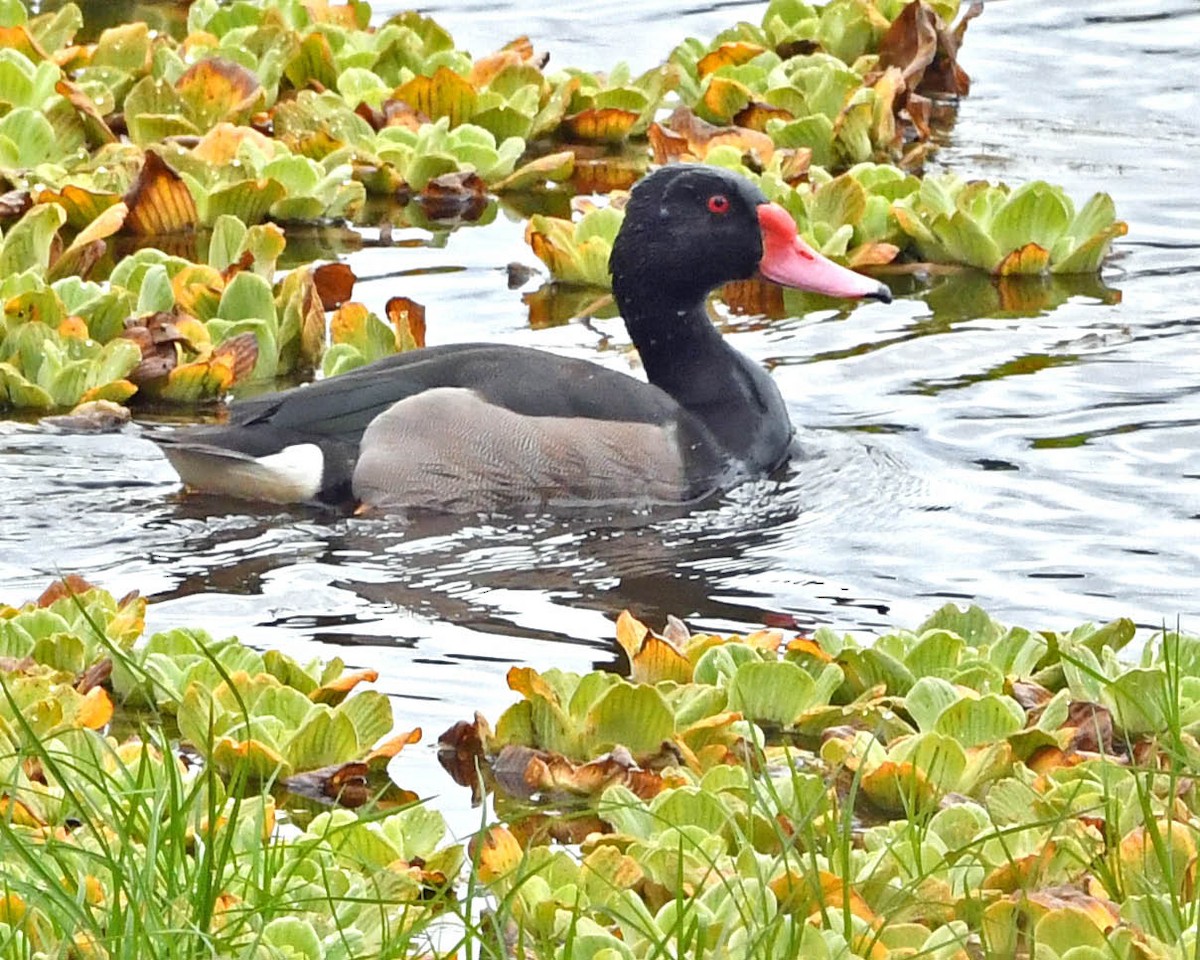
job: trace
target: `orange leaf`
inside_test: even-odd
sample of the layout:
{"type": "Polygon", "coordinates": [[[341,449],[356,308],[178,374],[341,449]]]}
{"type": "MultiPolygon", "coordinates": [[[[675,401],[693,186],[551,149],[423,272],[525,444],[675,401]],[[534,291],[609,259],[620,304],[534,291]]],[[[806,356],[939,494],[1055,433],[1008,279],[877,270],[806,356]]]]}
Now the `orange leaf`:
{"type": "Polygon", "coordinates": [[[607,108],[590,108],[564,118],[563,127],[569,136],[578,140],[611,143],[621,142],[629,136],[631,130],[640,118],[638,112],[612,107],[607,108]]]}
{"type": "Polygon", "coordinates": [[[140,174],[124,200],[129,209],[124,226],[131,233],[146,236],[181,233],[193,230],[197,223],[197,210],[191,194],[181,177],[155,152],[148,151],[140,174]]]}
{"type": "Polygon", "coordinates": [[[58,326],[58,333],[65,337],[83,340],[89,339],[89,331],[86,323],[82,318],[73,315],[65,318],[58,326]]]}
{"type": "Polygon", "coordinates": [[[468,81],[445,66],[439,66],[432,77],[418,75],[395,90],[392,96],[404,101],[433,120],[449,117],[451,128],[467,122],[475,112],[477,97],[476,91],[468,81]]]}
{"type": "Polygon", "coordinates": [[[401,351],[421,348],[425,347],[426,337],[425,308],[420,304],[406,297],[393,297],[386,302],[386,313],[396,332],[397,342],[401,351]]]}
{"type": "Polygon", "coordinates": [[[245,122],[263,100],[263,89],[256,75],[238,63],[219,57],[207,57],[190,66],[174,84],[180,95],[193,109],[201,131],[220,121],[245,122]]]}
{"type": "Polygon", "coordinates": [[[323,310],[334,310],[351,298],[356,277],[349,265],[339,262],[322,264],[312,271],[312,278],[322,305],[323,310]]]}
{"type": "Polygon", "coordinates": [[[113,714],[113,704],[104,688],[98,686],[90,689],[84,697],[80,706],[77,719],[81,726],[90,729],[100,729],[111,721],[113,714]]]}
{"type": "Polygon", "coordinates": [[[479,878],[486,884],[490,884],[515,870],[521,863],[523,852],[515,837],[505,826],[493,826],[481,837],[474,838],[471,843],[471,859],[477,858],[479,878]]]}
{"type": "Polygon", "coordinates": [[[373,682],[378,679],[378,671],[368,669],[359,671],[345,673],[334,680],[312,691],[309,696],[314,702],[334,704],[340,702],[359,684],[365,682],[373,682]]]}
{"type": "Polygon", "coordinates": [[[699,60],[697,64],[697,76],[701,79],[721,68],[727,66],[737,66],[748,62],[765,52],[765,48],[757,44],[744,41],[736,41],[722,44],[699,60]]]}
{"type": "Polygon", "coordinates": [[[727,121],[744,109],[753,99],[752,93],[745,85],[729,78],[713,76],[708,79],[701,101],[709,116],[720,121],[727,121]]]}
{"type": "Polygon", "coordinates": [[[237,126],[230,123],[219,123],[206,133],[191,151],[192,156],[215,166],[221,166],[229,163],[235,159],[242,144],[248,141],[268,156],[275,156],[275,144],[270,138],[249,127],[237,126]]]}
{"type": "Polygon", "coordinates": [[[82,577],[76,574],[69,574],[61,579],[53,582],[46,589],[37,599],[36,606],[43,608],[48,607],[62,598],[80,596],[96,588],[82,577]]]}
{"type": "Polygon", "coordinates": [[[36,198],[38,203],[56,203],[63,207],[67,214],[67,223],[73,228],[82,230],[92,223],[106,211],[119,204],[120,198],[117,194],[107,193],[95,193],[68,183],[59,192],[49,189],[40,190],[36,198]]]}
{"type": "Polygon", "coordinates": [[[1007,255],[996,269],[996,273],[1001,276],[1041,274],[1049,267],[1050,252],[1036,243],[1030,242],[1024,246],[1014,250],[1007,255]]]}
{"type": "Polygon", "coordinates": [[[409,731],[396,735],[381,743],[372,750],[364,760],[369,767],[374,767],[381,762],[385,763],[400,753],[405,746],[416,744],[421,740],[423,733],[422,728],[418,727],[409,731]]]}
{"type": "Polygon", "coordinates": [[[869,242],[860,245],[851,250],[847,257],[847,265],[852,269],[868,266],[884,265],[892,262],[899,253],[899,248],[892,244],[881,242],[869,242]]]}

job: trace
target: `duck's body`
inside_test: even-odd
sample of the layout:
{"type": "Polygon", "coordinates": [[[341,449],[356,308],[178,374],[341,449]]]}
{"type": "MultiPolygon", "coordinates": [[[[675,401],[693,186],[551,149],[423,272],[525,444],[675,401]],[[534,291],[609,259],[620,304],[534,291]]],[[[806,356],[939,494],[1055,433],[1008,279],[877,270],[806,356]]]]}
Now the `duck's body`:
{"type": "Polygon", "coordinates": [[[787,459],[792,431],[782,398],[767,372],[726,344],[706,314],[706,293],[722,282],[750,277],[760,266],[766,275],[800,286],[787,270],[814,269],[825,279],[816,288],[846,295],[886,297],[886,287],[824,261],[805,247],[793,250],[794,224],[744,179],[711,167],[678,167],[657,172],[635,188],[612,258],[614,294],[646,371],[648,383],[594,363],[521,347],[486,344],[443,345],[392,357],[329,380],[234,404],[227,424],[191,429],[159,442],[186,485],[202,491],[281,502],[358,503],[401,511],[472,512],[586,502],[687,502],[772,470],[787,459]],[[680,220],[703,236],[680,243],[680,220]]]}

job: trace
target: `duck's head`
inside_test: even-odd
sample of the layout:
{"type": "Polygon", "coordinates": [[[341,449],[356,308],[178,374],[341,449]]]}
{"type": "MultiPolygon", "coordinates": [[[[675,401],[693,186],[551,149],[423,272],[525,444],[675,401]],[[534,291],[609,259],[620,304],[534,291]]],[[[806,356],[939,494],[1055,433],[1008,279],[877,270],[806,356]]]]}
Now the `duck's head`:
{"type": "Polygon", "coordinates": [[[756,273],[783,285],[836,297],[892,300],[887,285],[841,266],[818,253],[798,235],[794,220],[784,208],[768,201],[760,189],[748,179],[721,168],[696,164],[678,164],[659,169],[634,186],[610,260],[615,297],[623,310],[647,306],[647,302],[684,308],[698,304],[710,291],[724,283],[753,277],[756,273]]]}

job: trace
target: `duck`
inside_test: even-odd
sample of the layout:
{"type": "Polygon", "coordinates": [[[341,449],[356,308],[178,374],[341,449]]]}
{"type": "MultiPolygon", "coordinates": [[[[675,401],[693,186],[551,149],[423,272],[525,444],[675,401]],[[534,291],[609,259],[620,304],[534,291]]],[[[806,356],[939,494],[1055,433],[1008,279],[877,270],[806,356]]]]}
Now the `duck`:
{"type": "Polygon", "coordinates": [[[270,502],[385,511],[402,515],[490,513],[566,506],[684,504],[696,502],[778,469],[791,457],[794,431],[783,397],[768,371],[726,342],[707,312],[708,294],[727,282],[761,276],[778,284],[841,298],[891,300],[887,285],[826,259],[799,236],[794,219],[747,178],[725,169],[695,163],[661,167],[633,186],[610,258],[613,296],[645,374],[645,380],[594,362],[523,346],[482,343],[436,345],[382,359],[333,378],[232,403],[225,423],[178,429],[155,439],[188,491],[270,502]]]}

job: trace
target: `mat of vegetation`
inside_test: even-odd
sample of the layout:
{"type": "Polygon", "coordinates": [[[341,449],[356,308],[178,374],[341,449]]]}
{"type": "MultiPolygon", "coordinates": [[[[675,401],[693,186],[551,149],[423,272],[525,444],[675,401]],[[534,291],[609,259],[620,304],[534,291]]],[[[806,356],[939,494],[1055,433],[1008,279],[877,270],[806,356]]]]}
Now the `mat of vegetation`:
{"type": "MultiPolygon", "coordinates": [[[[921,178],[923,160],[946,130],[970,81],[955,58],[979,3],[960,13],[958,0],[833,0],[823,5],[773,0],[759,23],[739,23],[708,41],[689,37],[640,77],[621,64],[604,74],[552,69],[524,37],[476,59],[432,19],[409,11],[374,25],[366,2],[192,2],[178,37],[136,21],[106,30],[92,43],[76,43],[83,17],[72,3],[31,18],[21,0],[0,0],[0,407],[48,411],[94,400],[190,404],[223,396],[238,384],[320,372],[328,376],[424,341],[419,305],[399,300],[382,319],[352,300],[349,269],[320,279],[309,261],[362,242],[351,226],[413,225],[438,232],[492,220],[499,204],[528,220],[527,239],[554,282],[530,307],[535,324],[603,308],[611,244],[621,221],[624,192],[653,162],[702,161],[740,170],[791,212],[803,233],[825,254],[857,268],[963,268],[990,277],[1002,303],[1027,301],[1013,278],[1094,275],[1123,225],[1105,193],[1077,206],[1061,189],[1039,181],[1011,188],[944,175],[921,178]],[[323,225],[320,244],[301,246],[301,225],[323,225]],[[285,247],[294,270],[280,274],[285,247]],[[558,290],[586,288],[558,302],[558,290]],[[574,195],[602,195],[574,205],[574,195]]],[[[812,304],[760,283],[740,286],[725,295],[741,312],[796,314],[812,304]]]]}
{"type": "Polygon", "coordinates": [[[442,764],[488,806],[479,832],[464,845],[449,839],[442,816],[388,779],[386,764],[421,731],[396,732],[388,699],[367,688],[375,673],[347,671],[340,661],[304,663],[190,629],[143,636],[144,599],[114,597],[70,577],[28,604],[0,609],[0,957],[555,957],[559,958],[846,957],[1184,958],[1196,952],[1200,639],[1168,631],[1149,638],[1136,658],[1119,655],[1135,636],[1130,621],[1057,632],[1001,626],[977,608],[943,607],[917,628],[864,642],[823,628],[810,637],[694,635],[674,620],[658,635],[624,613],[616,625],[629,676],[512,668],[507,682],[519,699],[501,717],[461,722],[440,737],[442,764]]]}

